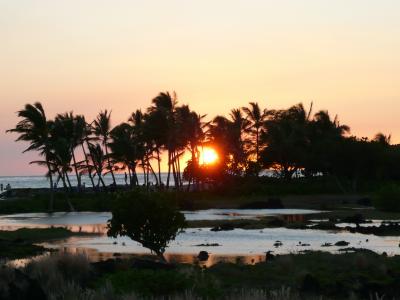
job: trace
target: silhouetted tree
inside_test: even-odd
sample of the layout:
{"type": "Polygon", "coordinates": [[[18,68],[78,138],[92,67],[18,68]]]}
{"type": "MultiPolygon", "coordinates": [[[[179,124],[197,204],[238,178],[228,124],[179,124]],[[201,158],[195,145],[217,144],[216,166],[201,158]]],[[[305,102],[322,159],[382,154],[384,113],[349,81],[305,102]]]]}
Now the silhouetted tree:
{"type": "Polygon", "coordinates": [[[110,112],[106,110],[100,112],[95,120],[94,119],[93,126],[93,131],[96,136],[100,138],[105,151],[105,155],[107,160],[107,168],[108,170],[111,174],[114,187],[116,184],[116,182],[113,169],[110,158],[108,150],[108,142],[111,129],[111,112],[110,112]]]}
{"type": "Polygon", "coordinates": [[[249,122],[249,124],[247,128],[247,132],[250,136],[250,152],[255,155],[256,169],[257,167],[256,173],[257,177],[261,168],[259,162],[259,157],[260,149],[262,146],[260,142],[260,137],[264,129],[263,126],[265,121],[267,117],[267,109],[262,110],[259,106],[257,102],[250,102],[248,107],[243,107],[242,109],[246,115],[249,122]]]}
{"type": "Polygon", "coordinates": [[[17,124],[15,128],[9,130],[7,131],[19,134],[19,135],[16,141],[24,141],[29,143],[29,146],[22,152],[33,151],[38,151],[40,155],[44,157],[48,171],[47,175],[49,179],[50,187],[50,195],[49,210],[52,211],[54,204],[54,198],[53,170],[50,162],[51,152],[49,121],[47,120],[45,112],[41,103],[37,102],[33,104],[26,104],[24,108],[17,113],[18,117],[22,119],[17,124]]]}
{"type": "Polygon", "coordinates": [[[177,209],[175,205],[161,195],[156,193],[151,195],[136,192],[131,194],[125,194],[118,197],[112,210],[112,217],[108,222],[108,236],[116,237],[119,236],[127,236],[150,250],[158,256],[161,260],[165,261],[164,254],[166,248],[169,242],[175,239],[176,235],[183,230],[186,224],[184,215],[177,209]]]}
{"type": "Polygon", "coordinates": [[[300,169],[304,167],[305,158],[307,150],[308,141],[307,134],[307,127],[311,111],[307,113],[301,103],[286,110],[271,111],[269,118],[264,124],[265,130],[262,139],[266,146],[262,154],[262,160],[264,168],[274,168],[284,179],[288,180],[300,169]]]}

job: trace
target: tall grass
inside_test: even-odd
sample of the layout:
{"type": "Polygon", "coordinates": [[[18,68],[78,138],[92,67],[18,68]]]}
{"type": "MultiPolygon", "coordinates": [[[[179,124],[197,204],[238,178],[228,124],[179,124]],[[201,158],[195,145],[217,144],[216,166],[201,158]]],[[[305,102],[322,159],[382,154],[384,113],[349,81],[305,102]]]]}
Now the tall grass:
{"type": "Polygon", "coordinates": [[[115,270],[108,273],[91,264],[85,256],[61,253],[49,255],[31,262],[25,267],[19,270],[4,266],[0,268],[0,299],[10,299],[11,289],[18,289],[26,294],[31,291],[33,285],[39,286],[48,300],[133,300],[140,299],[159,300],[163,299],[178,300],[188,299],[277,300],[293,300],[308,299],[312,300],[361,299],[380,300],[398,296],[397,273],[400,259],[380,256],[375,254],[333,255],[319,253],[297,256],[290,255],[279,257],[269,263],[252,266],[225,264],[204,270],[191,266],[180,266],[171,270],[159,270],[137,269],[130,267],[129,261],[120,261],[123,270],[115,270]],[[322,289],[301,289],[294,281],[296,277],[314,273],[313,278],[318,281],[322,289]],[[191,284],[179,285],[166,290],[169,280],[167,275],[178,280],[187,279],[191,284]],[[331,285],[337,289],[329,293],[323,290],[331,285]],[[337,285],[338,279],[344,280],[346,285],[337,285]],[[152,287],[152,293],[142,293],[152,287]],[[315,271],[307,270],[312,264],[315,271]],[[383,296],[387,292],[391,293],[391,297],[383,296]],[[393,274],[390,278],[383,274],[393,274]],[[163,284],[158,280],[165,280],[163,284]],[[363,286],[361,280],[365,281],[363,286]]]}

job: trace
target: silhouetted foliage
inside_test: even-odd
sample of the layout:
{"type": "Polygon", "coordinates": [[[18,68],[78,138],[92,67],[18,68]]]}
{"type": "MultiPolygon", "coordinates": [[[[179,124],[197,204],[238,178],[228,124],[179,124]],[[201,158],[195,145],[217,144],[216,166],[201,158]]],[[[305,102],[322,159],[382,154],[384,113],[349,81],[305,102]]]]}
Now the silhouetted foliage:
{"type": "Polygon", "coordinates": [[[308,110],[301,103],[282,110],[262,109],[257,102],[250,102],[248,107],[231,110],[229,116],[218,115],[207,122],[203,116],[190,109],[188,105],[179,105],[176,93],[162,92],[153,99],[150,106],[145,111],[137,110],[131,114],[127,121],[111,127],[111,111],[105,110],[100,112],[93,122],[86,122],[83,115],[75,115],[71,112],[57,115],[53,120],[47,120],[42,104],[27,105],[18,114],[21,120],[11,132],[19,133],[18,141],[26,141],[30,143],[26,151],[35,150],[45,159],[33,162],[46,166],[52,188],[54,175],[66,190],[73,191],[69,178],[71,171],[76,176],[79,191],[81,187],[81,174],[89,175],[94,190],[107,189],[103,177],[110,172],[115,186],[115,172],[126,172],[131,188],[139,184],[138,173],[143,171],[143,182],[149,191],[151,182],[155,182],[156,189],[171,188],[178,190],[194,190],[217,188],[244,177],[258,177],[265,174],[288,181],[295,177],[320,177],[329,178],[344,192],[356,192],[361,183],[368,180],[400,180],[400,145],[391,145],[391,136],[379,133],[372,139],[351,136],[349,127],[339,123],[338,117],[332,118],[327,111],[312,112],[312,104],[308,110]],[[201,152],[204,147],[211,147],[218,153],[218,160],[210,164],[200,162],[201,152]],[[162,159],[167,160],[167,178],[164,183],[161,176],[162,159]],[[186,153],[187,163],[183,162],[186,153]]]}
{"type": "Polygon", "coordinates": [[[112,218],[108,223],[108,236],[117,237],[118,235],[123,236],[127,236],[133,240],[138,242],[164,260],[163,254],[169,242],[175,239],[176,235],[185,227],[185,220],[184,216],[169,199],[166,199],[162,194],[155,193],[151,195],[139,192],[134,192],[127,194],[122,194],[118,197],[112,210],[112,218]]]}

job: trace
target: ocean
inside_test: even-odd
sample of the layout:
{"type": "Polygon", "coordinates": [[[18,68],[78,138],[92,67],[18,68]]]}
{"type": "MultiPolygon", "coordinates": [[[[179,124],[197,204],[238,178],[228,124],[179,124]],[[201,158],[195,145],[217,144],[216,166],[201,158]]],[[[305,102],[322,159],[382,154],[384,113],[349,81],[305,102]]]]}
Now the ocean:
{"type": "MultiPolygon", "coordinates": [[[[11,184],[11,188],[49,188],[49,180],[44,176],[0,176],[0,184],[3,184],[4,189],[7,184],[11,184]]],[[[116,180],[118,185],[125,185],[125,174],[115,174],[116,180]]],[[[92,185],[90,180],[88,176],[82,175],[82,183],[85,183],[85,187],[91,187],[92,185]]],[[[110,174],[108,174],[103,177],[106,185],[112,184],[112,178],[110,174]]],[[[76,178],[72,173],[68,176],[70,177],[71,185],[76,186],[77,182],[76,178]]],[[[139,184],[144,184],[144,179],[143,174],[139,173],[138,176],[139,184]]],[[[161,173],[161,179],[165,184],[167,180],[167,173],[161,173]]],[[[155,183],[155,180],[153,176],[149,175],[149,181],[155,183]]],[[[61,180],[58,184],[58,187],[62,187],[62,183],[61,180]]],[[[173,183],[173,178],[170,178],[170,184],[173,183]]],[[[97,183],[97,179],[95,177],[95,183],[97,183]]]]}

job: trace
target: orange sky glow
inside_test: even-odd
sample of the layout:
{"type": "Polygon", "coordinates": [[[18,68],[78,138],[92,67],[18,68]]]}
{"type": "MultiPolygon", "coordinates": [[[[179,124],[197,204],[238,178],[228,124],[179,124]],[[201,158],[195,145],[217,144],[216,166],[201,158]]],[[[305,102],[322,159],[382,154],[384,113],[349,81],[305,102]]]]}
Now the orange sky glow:
{"type": "Polygon", "coordinates": [[[127,119],[132,111],[149,106],[152,98],[162,91],[176,91],[180,104],[189,104],[191,108],[211,118],[218,114],[228,114],[229,110],[256,100],[263,108],[284,108],[302,101],[307,107],[312,100],[315,110],[328,109],[332,115],[338,114],[341,122],[350,126],[352,134],[371,137],[378,132],[391,133],[393,142],[400,142],[400,2],[396,0],[280,0],[217,0],[189,1],[185,0],[113,1],[91,0],[0,1],[0,175],[24,175],[45,173],[41,168],[27,165],[29,161],[37,158],[34,153],[20,154],[26,145],[13,142],[15,136],[4,132],[17,123],[15,112],[28,102],[41,101],[51,118],[58,112],[73,111],[91,119],[102,109],[112,109],[114,125],[127,119]]]}

